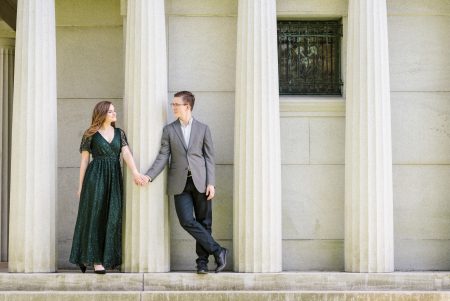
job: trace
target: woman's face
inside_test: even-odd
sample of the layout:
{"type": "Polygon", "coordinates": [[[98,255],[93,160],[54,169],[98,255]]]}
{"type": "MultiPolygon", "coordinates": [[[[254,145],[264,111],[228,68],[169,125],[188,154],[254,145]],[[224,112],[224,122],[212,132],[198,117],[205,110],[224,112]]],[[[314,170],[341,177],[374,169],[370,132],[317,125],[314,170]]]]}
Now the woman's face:
{"type": "Polygon", "coordinates": [[[113,105],[111,104],[106,115],[105,122],[109,123],[116,122],[117,119],[115,109],[113,105]]]}

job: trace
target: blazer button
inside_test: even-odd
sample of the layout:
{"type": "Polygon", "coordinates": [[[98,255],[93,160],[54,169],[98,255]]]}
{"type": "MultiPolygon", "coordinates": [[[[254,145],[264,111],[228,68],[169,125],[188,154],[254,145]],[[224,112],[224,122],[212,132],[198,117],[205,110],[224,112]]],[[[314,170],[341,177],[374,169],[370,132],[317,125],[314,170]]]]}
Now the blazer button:
{"type": "Polygon", "coordinates": [[[185,168],[185,170],[188,170],[188,168],[185,168]]]}

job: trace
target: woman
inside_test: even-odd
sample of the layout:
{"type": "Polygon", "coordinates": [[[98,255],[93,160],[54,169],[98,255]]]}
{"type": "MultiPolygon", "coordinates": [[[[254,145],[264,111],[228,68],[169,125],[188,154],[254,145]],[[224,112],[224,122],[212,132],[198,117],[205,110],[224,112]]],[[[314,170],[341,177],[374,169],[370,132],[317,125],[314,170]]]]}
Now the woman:
{"type": "Polygon", "coordinates": [[[143,184],[143,179],[136,168],[124,131],[115,127],[116,113],[112,104],[108,101],[98,102],[93,111],[91,124],[84,134],[80,145],[81,159],[78,195],[80,199],[78,214],[73,239],[70,262],[78,265],[84,274],[87,266],[94,266],[94,273],[105,274],[107,269],[113,269],[121,265],[122,201],[122,179],[120,157],[121,151],[124,160],[131,171],[137,184],[143,184]],[[93,160],[89,163],[91,153],[93,160]]]}

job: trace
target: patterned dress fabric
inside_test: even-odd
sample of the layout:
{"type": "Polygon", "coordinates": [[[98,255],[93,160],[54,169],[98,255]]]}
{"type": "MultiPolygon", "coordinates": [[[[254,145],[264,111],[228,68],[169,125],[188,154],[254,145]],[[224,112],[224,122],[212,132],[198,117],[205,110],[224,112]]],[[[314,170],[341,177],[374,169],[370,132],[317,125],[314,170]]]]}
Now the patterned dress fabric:
{"type": "Polygon", "coordinates": [[[84,136],[81,141],[80,152],[87,151],[91,154],[93,159],[89,164],[85,173],[79,203],[78,213],[74,233],[70,258],[69,262],[79,265],[91,266],[95,264],[103,264],[105,268],[112,269],[121,266],[122,252],[122,206],[123,184],[120,161],[121,147],[128,145],[125,133],[120,128],[115,128],[113,139],[110,143],[98,132],[89,137],[84,136]]]}

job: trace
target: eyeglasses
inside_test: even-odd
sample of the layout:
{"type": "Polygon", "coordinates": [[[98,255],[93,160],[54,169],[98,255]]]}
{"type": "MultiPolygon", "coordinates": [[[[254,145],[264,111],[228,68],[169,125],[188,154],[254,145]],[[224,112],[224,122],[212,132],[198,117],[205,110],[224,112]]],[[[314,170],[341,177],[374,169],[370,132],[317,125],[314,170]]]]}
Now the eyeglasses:
{"type": "Polygon", "coordinates": [[[173,107],[177,107],[189,105],[187,104],[183,104],[175,103],[171,103],[169,104],[173,107]]]}

